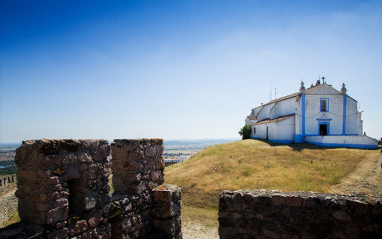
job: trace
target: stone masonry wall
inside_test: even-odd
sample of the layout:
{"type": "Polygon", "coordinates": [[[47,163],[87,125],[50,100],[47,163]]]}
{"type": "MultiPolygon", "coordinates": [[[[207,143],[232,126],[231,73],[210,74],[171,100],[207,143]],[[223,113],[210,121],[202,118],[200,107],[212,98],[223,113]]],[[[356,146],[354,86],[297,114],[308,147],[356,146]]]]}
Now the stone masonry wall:
{"type": "Polygon", "coordinates": [[[180,188],[169,185],[161,185],[164,180],[163,170],[164,164],[162,155],[163,151],[163,140],[156,140],[144,139],[142,140],[117,140],[112,144],[113,150],[113,158],[111,163],[107,158],[110,153],[110,146],[106,140],[33,140],[25,141],[16,151],[15,161],[18,166],[18,188],[16,195],[19,200],[18,208],[21,222],[0,230],[0,238],[75,238],[79,239],[94,238],[155,238],[178,238],[182,238],[180,224],[181,203],[180,198],[180,188]],[[109,177],[113,169],[113,178],[114,194],[110,195],[109,177]],[[159,211],[158,206],[169,209],[167,211],[159,211]]]}
{"type": "Polygon", "coordinates": [[[111,171],[111,163],[106,159],[110,152],[110,146],[106,140],[29,140],[24,142],[16,151],[15,161],[17,165],[18,187],[16,194],[19,200],[18,207],[21,220],[38,224],[44,228],[43,236],[50,238],[66,238],[75,236],[85,238],[100,237],[111,238],[111,225],[107,218],[107,214],[110,209],[111,197],[109,193],[110,189],[108,182],[111,171]]]}
{"type": "Polygon", "coordinates": [[[17,209],[18,203],[18,201],[15,195],[11,193],[5,195],[0,198],[0,228],[4,227],[7,222],[12,215],[14,214],[17,209]]]}
{"type": "Polygon", "coordinates": [[[0,176],[0,197],[8,192],[15,190],[17,187],[17,182],[16,175],[14,174],[12,175],[10,175],[0,176]]]}
{"type": "Polygon", "coordinates": [[[254,190],[245,190],[243,191],[225,191],[221,193],[219,207],[219,234],[221,239],[247,238],[300,239],[327,238],[382,238],[382,198],[377,198],[366,196],[357,196],[330,194],[295,192],[291,192],[287,193],[274,191],[271,192],[263,190],[258,191],[254,190]]]}
{"type": "Polygon", "coordinates": [[[9,175],[1,176],[0,179],[0,228],[4,226],[8,220],[10,216],[12,216],[16,210],[17,208],[17,199],[14,194],[14,190],[15,192],[17,185],[17,181],[15,173],[14,175],[9,175]]]}
{"type": "Polygon", "coordinates": [[[180,188],[168,185],[159,186],[164,182],[164,161],[162,156],[164,148],[162,139],[152,139],[150,140],[114,140],[112,147],[113,164],[112,168],[113,172],[113,187],[115,191],[113,195],[113,199],[112,210],[118,214],[112,221],[113,235],[123,235],[114,238],[143,238],[153,233],[164,238],[182,238],[180,223],[180,188]],[[169,210],[163,211],[159,210],[157,204],[169,210]]]}

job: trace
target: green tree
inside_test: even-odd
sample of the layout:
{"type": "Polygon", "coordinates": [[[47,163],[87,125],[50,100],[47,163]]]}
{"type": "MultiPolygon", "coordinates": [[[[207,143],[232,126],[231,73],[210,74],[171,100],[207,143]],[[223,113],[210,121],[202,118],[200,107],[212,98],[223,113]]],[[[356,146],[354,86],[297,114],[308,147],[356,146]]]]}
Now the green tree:
{"type": "Polygon", "coordinates": [[[251,134],[251,130],[250,126],[246,125],[244,125],[244,127],[239,130],[241,131],[237,132],[242,136],[242,139],[249,139],[251,134]]]}

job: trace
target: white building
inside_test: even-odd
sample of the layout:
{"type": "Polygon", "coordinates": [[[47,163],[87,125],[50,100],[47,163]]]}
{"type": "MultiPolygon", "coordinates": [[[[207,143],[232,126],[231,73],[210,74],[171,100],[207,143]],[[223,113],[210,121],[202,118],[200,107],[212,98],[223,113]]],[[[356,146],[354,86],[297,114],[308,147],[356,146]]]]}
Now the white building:
{"type": "Polygon", "coordinates": [[[377,148],[378,141],[367,136],[363,135],[363,123],[361,119],[361,113],[357,109],[357,101],[346,94],[345,84],[343,84],[340,92],[333,88],[332,86],[325,83],[321,84],[319,79],[315,86],[305,89],[303,81],[301,84],[300,91],[296,93],[273,100],[256,108],[252,109],[251,114],[246,118],[245,123],[251,127],[251,138],[258,138],[267,140],[278,143],[301,143],[305,142],[322,146],[335,147],[372,148],[377,148]]]}

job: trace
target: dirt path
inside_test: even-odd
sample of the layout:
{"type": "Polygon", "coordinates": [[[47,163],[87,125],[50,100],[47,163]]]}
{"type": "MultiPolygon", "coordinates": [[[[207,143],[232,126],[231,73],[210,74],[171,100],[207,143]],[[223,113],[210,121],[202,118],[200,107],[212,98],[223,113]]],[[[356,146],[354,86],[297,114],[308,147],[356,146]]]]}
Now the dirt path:
{"type": "Polygon", "coordinates": [[[330,187],[329,192],[334,193],[359,194],[373,195],[378,196],[382,196],[382,174],[381,172],[382,154],[380,154],[377,163],[375,157],[370,157],[363,160],[359,163],[356,170],[343,179],[342,179],[340,184],[330,187]]]}
{"type": "Polygon", "coordinates": [[[183,239],[217,239],[219,238],[218,233],[218,228],[216,227],[207,227],[196,221],[190,221],[182,223],[182,229],[183,239]]]}

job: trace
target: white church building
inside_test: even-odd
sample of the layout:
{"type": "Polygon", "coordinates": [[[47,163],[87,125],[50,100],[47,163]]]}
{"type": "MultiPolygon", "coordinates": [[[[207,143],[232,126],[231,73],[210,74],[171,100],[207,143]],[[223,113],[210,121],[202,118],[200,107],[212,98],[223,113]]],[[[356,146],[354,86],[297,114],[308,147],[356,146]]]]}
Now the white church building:
{"type": "Polygon", "coordinates": [[[322,146],[331,147],[373,148],[377,148],[379,144],[377,140],[364,135],[363,130],[363,123],[361,119],[361,112],[358,112],[357,105],[357,101],[346,94],[345,84],[342,85],[341,91],[338,91],[326,83],[323,77],[323,84],[318,80],[315,86],[305,89],[303,81],[301,85],[299,92],[276,99],[252,109],[251,114],[246,118],[245,123],[251,127],[251,138],[265,139],[277,143],[301,143],[305,142],[322,146]]]}

